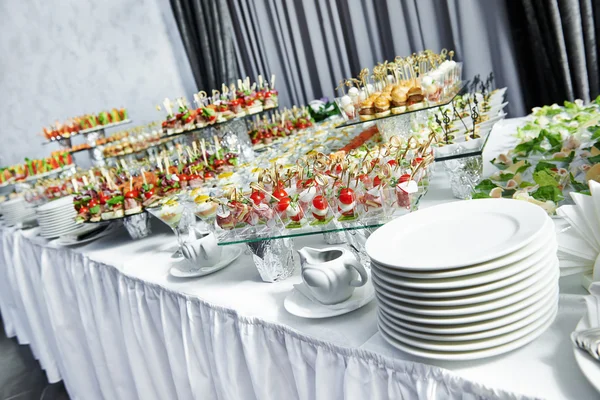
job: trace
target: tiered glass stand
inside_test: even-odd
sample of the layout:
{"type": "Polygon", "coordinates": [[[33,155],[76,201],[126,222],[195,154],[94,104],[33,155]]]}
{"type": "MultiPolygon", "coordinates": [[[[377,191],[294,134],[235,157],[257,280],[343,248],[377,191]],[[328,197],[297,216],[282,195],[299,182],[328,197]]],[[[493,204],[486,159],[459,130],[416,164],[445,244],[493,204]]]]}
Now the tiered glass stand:
{"type": "Polygon", "coordinates": [[[61,148],[65,149],[69,149],[73,147],[72,140],[73,138],[82,136],[90,147],[83,149],[70,152],[75,159],[74,154],[84,151],[88,152],[90,160],[94,166],[101,166],[105,165],[103,153],[101,146],[96,146],[97,139],[106,137],[106,129],[117,127],[131,123],[131,120],[128,119],[123,121],[99,126],[88,129],[82,130],[74,134],[67,138],[61,138],[49,141],[43,143],[44,145],[54,143],[58,143],[61,148]]]}
{"type": "Polygon", "coordinates": [[[324,244],[337,244],[346,243],[360,261],[368,268],[369,260],[365,250],[366,239],[373,231],[387,222],[417,209],[419,201],[427,191],[427,187],[420,187],[419,191],[410,195],[410,206],[403,208],[384,208],[370,211],[362,214],[354,221],[341,220],[334,217],[324,223],[306,223],[299,227],[290,228],[288,223],[278,220],[271,225],[248,226],[231,230],[223,230],[217,229],[216,234],[219,245],[224,246],[240,244],[245,244],[251,253],[255,264],[262,279],[267,282],[274,282],[286,279],[294,273],[294,239],[299,237],[322,234],[324,244]]]}

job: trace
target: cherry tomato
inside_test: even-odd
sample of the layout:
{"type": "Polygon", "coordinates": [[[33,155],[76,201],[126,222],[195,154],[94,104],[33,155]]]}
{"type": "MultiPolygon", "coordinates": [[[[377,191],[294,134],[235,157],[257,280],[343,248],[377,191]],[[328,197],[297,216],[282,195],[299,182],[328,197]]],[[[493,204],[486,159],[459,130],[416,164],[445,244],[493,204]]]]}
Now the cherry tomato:
{"type": "Polygon", "coordinates": [[[251,195],[250,194],[250,199],[256,204],[254,205],[258,205],[263,202],[265,198],[265,194],[259,191],[253,191],[251,195]]]}
{"type": "Polygon", "coordinates": [[[88,204],[88,207],[91,208],[96,207],[94,206],[98,205],[98,201],[95,199],[91,199],[88,204]]]}
{"type": "Polygon", "coordinates": [[[354,201],[355,197],[354,192],[352,189],[348,188],[344,188],[340,191],[339,200],[344,204],[350,204],[354,201]]]}
{"type": "Polygon", "coordinates": [[[89,213],[89,208],[85,206],[81,206],[79,210],[79,214],[85,214],[89,213]]]}
{"type": "Polygon", "coordinates": [[[280,187],[279,187],[275,189],[272,194],[273,196],[274,197],[281,200],[282,199],[287,197],[288,196],[287,192],[280,187]]]}
{"type": "Polygon", "coordinates": [[[287,209],[290,204],[291,200],[290,197],[285,196],[287,197],[282,197],[277,204],[276,208],[279,212],[283,212],[287,209]]]}
{"type": "Polygon", "coordinates": [[[314,197],[313,202],[313,206],[318,209],[320,210],[324,210],[325,209],[328,207],[328,203],[325,197],[321,195],[317,195],[319,196],[314,197]]]}
{"type": "Polygon", "coordinates": [[[145,199],[149,199],[150,198],[155,194],[155,190],[153,188],[151,189],[150,189],[144,193],[144,195],[145,199]]]}
{"type": "Polygon", "coordinates": [[[131,191],[127,191],[125,194],[125,198],[134,199],[139,197],[139,192],[137,190],[133,190],[131,191]]]}

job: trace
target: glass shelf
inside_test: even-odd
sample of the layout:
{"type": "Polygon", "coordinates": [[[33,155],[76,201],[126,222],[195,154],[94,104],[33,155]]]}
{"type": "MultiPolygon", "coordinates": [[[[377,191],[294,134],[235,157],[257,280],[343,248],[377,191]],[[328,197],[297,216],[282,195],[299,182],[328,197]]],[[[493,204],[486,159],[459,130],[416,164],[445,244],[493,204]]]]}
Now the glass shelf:
{"type": "Polygon", "coordinates": [[[78,131],[74,133],[68,137],[62,137],[44,142],[41,144],[46,145],[69,140],[77,136],[84,135],[102,130],[119,126],[131,123],[133,120],[128,119],[126,120],[117,122],[103,125],[99,125],[88,129],[78,131]]]}
{"type": "Polygon", "coordinates": [[[358,117],[352,120],[346,122],[336,127],[340,129],[356,125],[368,123],[372,122],[376,122],[387,119],[392,118],[400,117],[409,115],[413,113],[427,110],[447,105],[466,87],[467,82],[463,81],[457,84],[451,92],[445,96],[442,97],[438,102],[432,103],[426,100],[423,100],[424,106],[417,109],[409,110],[399,114],[391,114],[387,116],[378,118],[374,118],[369,120],[363,121],[358,117]]]}
{"type": "Polygon", "coordinates": [[[341,232],[349,230],[354,230],[372,228],[378,228],[390,220],[398,216],[393,216],[379,220],[350,222],[342,222],[332,221],[327,224],[321,225],[313,226],[308,223],[303,227],[290,229],[283,227],[279,229],[271,229],[265,226],[261,227],[256,227],[240,228],[228,231],[222,231],[217,233],[218,244],[222,246],[246,243],[250,243],[268,240],[291,238],[306,236],[325,233],[341,232]]]}
{"type": "Polygon", "coordinates": [[[379,208],[373,208],[369,211],[359,210],[358,216],[351,220],[341,217],[330,212],[329,217],[326,221],[321,222],[311,218],[300,226],[288,220],[284,221],[278,217],[274,218],[270,225],[258,225],[252,226],[248,225],[230,230],[223,230],[217,226],[215,232],[219,246],[258,242],[268,240],[282,239],[321,234],[375,228],[379,227],[391,220],[407,214],[418,209],[419,200],[427,193],[427,185],[419,186],[418,191],[410,195],[410,204],[405,207],[399,207],[391,197],[389,192],[382,195],[384,206],[379,208]],[[395,205],[389,205],[390,199],[395,205]]]}
{"type": "Polygon", "coordinates": [[[267,113],[272,112],[278,109],[278,107],[274,107],[259,112],[229,119],[221,122],[217,122],[200,127],[197,127],[165,135],[164,138],[169,137],[174,137],[182,135],[191,134],[201,131],[207,128],[217,128],[224,125],[231,123],[235,121],[244,120],[249,117],[259,116],[267,113]]]}

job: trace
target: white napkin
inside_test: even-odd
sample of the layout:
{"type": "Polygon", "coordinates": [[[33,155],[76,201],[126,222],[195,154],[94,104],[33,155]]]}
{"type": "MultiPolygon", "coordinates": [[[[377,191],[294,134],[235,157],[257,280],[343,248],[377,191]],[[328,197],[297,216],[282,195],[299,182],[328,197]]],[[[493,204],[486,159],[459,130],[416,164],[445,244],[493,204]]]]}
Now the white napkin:
{"type": "Polygon", "coordinates": [[[333,310],[355,309],[363,303],[365,298],[371,297],[374,293],[374,288],[369,280],[363,287],[356,288],[351,297],[347,300],[340,303],[332,304],[323,304],[314,297],[304,282],[294,285],[294,289],[303,295],[311,301],[317,304],[321,307],[327,308],[333,310]]]}
{"type": "Polygon", "coordinates": [[[598,360],[600,360],[600,282],[594,282],[589,289],[591,295],[584,298],[586,303],[588,324],[589,328],[581,331],[576,331],[571,334],[571,339],[577,346],[586,351],[593,357],[598,360]]]}

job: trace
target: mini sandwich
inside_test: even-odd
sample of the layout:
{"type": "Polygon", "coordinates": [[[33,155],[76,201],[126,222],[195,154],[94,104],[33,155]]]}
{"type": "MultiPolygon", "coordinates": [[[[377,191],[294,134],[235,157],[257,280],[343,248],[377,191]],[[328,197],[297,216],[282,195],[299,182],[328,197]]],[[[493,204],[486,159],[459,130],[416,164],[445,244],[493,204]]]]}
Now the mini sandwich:
{"type": "Polygon", "coordinates": [[[375,113],[375,117],[380,118],[390,115],[390,102],[386,96],[382,95],[381,94],[374,102],[375,113]]]}
{"type": "Polygon", "coordinates": [[[361,121],[368,121],[374,119],[375,109],[373,105],[374,101],[372,98],[367,98],[361,103],[361,107],[359,111],[359,116],[361,121]]]}
{"type": "Polygon", "coordinates": [[[104,212],[101,213],[102,220],[107,220],[116,218],[120,218],[124,216],[123,206],[124,198],[118,191],[111,194],[109,199],[107,200],[105,205],[106,207],[104,212]]]}
{"type": "Polygon", "coordinates": [[[125,209],[124,214],[129,215],[137,214],[142,212],[142,203],[139,191],[135,190],[126,191],[125,195],[124,206],[125,209]]]}
{"type": "Polygon", "coordinates": [[[425,105],[423,103],[424,97],[421,89],[417,87],[412,87],[407,94],[407,105],[409,110],[416,110],[421,108],[425,105]]]}
{"type": "Polygon", "coordinates": [[[391,94],[392,98],[391,105],[391,114],[399,114],[406,111],[407,91],[400,87],[398,87],[393,90],[391,94]]]}

